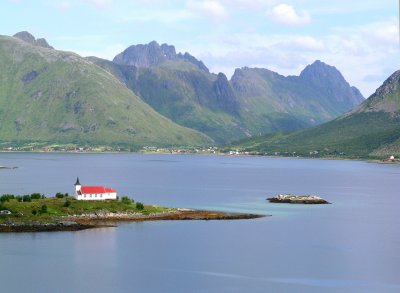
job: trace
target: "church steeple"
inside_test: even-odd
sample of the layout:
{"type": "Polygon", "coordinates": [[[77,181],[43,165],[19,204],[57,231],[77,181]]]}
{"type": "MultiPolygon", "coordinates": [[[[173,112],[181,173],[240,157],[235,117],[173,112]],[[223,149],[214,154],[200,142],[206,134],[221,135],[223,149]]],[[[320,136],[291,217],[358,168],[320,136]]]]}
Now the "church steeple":
{"type": "Polygon", "coordinates": [[[74,195],[76,199],[77,197],[80,193],[81,189],[81,185],[79,181],[79,177],[78,176],[75,185],[74,183],[75,189],[74,195]]]}

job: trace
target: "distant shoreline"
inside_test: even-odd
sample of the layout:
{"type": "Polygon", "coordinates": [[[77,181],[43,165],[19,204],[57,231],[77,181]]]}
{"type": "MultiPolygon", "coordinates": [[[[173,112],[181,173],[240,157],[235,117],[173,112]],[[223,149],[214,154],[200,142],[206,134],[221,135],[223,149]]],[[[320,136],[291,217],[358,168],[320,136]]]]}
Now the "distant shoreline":
{"type": "MultiPolygon", "coordinates": [[[[116,154],[114,155],[123,154],[152,155],[181,155],[186,156],[190,155],[203,156],[212,156],[235,157],[259,157],[272,158],[279,159],[277,158],[296,159],[325,160],[338,161],[355,161],[371,163],[380,164],[400,164],[400,160],[391,161],[387,161],[382,159],[360,158],[340,157],[318,157],[296,156],[271,155],[253,154],[244,154],[232,155],[224,153],[207,153],[185,152],[180,153],[178,152],[147,152],[139,151],[135,152],[123,151],[60,151],[42,151],[38,150],[32,151],[18,151],[14,150],[12,151],[0,150],[0,153],[7,153],[20,154],[24,153],[33,154],[71,154],[75,155],[88,154],[116,154]]],[[[0,166],[0,169],[15,169],[19,167],[8,167],[0,166]]]]}

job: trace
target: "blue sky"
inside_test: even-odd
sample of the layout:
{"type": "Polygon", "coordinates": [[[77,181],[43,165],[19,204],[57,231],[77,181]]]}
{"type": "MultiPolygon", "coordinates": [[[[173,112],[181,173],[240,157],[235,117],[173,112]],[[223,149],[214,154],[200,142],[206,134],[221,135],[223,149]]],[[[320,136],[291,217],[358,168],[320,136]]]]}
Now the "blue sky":
{"type": "Polygon", "coordinates": [[[208,0],[60,0],[1,0],[0,21],[0,34],[12,35],[19,31],[27,30],[37,37],[44,37],[56,49],[76,52],[83,56],[91,55],[110,59],[130,45],[149,42],[155,40],[160,43],[167,43],[175,46],[178,52],[188,52],[204,62],[214,73],[223,72],[230,77],[235,68],[247,66],[268,68],[284,75],[298,75],[305,66],[318,59],[338,68],[350,84],[357,86],[367,98],[393,72],[400,69],[400,53],[397,0],[208,0]]]}

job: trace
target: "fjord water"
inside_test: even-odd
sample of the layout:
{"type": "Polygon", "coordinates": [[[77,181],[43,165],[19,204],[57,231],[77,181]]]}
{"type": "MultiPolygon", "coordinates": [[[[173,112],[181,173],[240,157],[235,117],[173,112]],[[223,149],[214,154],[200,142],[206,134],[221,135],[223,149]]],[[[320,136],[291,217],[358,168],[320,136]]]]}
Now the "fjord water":
{"type": "Polygon", "coordinates": [[[12,170],[0,170],[0,194],[7,193],[20,194],[40,192],[49,196],[57,192],[71,192],[77,175],[84,185],[101,184],[116,188],[120,195],[127,195],[142,202],[168,206],[268,214],[273,216],[252,220],[216,221],[171,221],[122,224],[115,228],[105,228],[74,232],[0,234],[0,273],[2,290],[10,292],[265,292],[400,292],[400,235],[399,231],[400,191],[400,165],[375,164],[363,162],[251,157],[240,157],[118,154],[63,154],[1,153],[0,165],[19,167],[12,170]],[[297,194],[314,194],[322,196],[334,204],[314,206],[297,206],[267,203],[266,197],[282,192],[297,194]]]}

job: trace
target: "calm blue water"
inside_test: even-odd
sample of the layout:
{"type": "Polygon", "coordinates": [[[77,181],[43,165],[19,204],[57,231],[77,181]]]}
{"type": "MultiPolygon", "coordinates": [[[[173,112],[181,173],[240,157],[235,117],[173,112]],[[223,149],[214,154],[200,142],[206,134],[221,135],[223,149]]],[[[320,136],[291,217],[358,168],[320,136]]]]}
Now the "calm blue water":
{"type": "Polygon", "coordinates": [[[122,224],[118,227],[74,232],[0,234],[0,284],[5,292],[243,292],[400,292],[400,212],[400,165],[384,165],[361,162],[248,157],[186,156],[163,155],[100,154],[17,154],[1,153],[0,165],[19,166],[14,170],[0,170],[0,192],[17,194],[41,192],[49,196],[57,192],[72,192],[76,176],[80,177],[81,183],[91,185],[100,184],[116,188],[120,195],[128,195],[136,200],[159,205],[269,214],[274,216],[255,220],[158,222],[122,224]],[[269,204],[264,198],[282,192],[298,194],[310,193],[322,196],[335,204],[320,206],[297,206],[269,204]]]}

